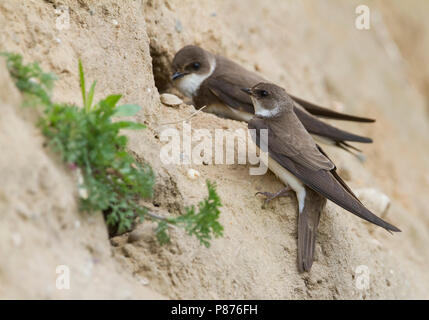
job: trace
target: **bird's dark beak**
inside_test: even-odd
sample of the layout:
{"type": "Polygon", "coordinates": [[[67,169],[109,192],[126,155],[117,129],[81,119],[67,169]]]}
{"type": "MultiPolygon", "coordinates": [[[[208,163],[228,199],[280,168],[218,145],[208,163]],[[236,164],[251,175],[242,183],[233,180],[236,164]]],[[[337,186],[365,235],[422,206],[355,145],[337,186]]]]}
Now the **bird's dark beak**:
{"type": "Polygon", "coordinates": [[[249,88],[242,88],[241,91],[242,91],[249,95],[252,95],[252,90],[249,88]]]}
{"type": "Polygon", "coordinates": [[[181,78],[187,74],[185,73],[179,72],[175,72],[172,76],[171,78],[172,80],[173,81],[178,79],[181,78]]]}

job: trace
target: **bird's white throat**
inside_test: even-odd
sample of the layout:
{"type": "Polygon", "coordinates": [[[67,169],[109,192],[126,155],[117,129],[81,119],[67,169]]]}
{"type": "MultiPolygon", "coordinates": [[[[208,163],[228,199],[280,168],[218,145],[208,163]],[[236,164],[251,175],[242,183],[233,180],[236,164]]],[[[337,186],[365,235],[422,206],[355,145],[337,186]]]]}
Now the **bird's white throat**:
{"type": "Polygon", "coordinates": [[[176,80],[177,85],[176,85],[179,90],[185,95],[188,97],[192,98],[197,92],[201,85],[207,78],[211,76],[214,71],[216,67],[216,61],[217,60],[213,59],[210,64],[210,71],[205,74],[200,74],[192,73],[187,75],[180,79],[176,80]]]}
{"type": "Polygon", "coordinates": [[[263,118],[270,118],[276,116],[280,111],[280,107],[276,106],[275,108],[271,109],[266,109],[263,107],[262,106],[259,101],[252,96],[251,95],[251,99],[255,110],[255,114],[263,118]]]}

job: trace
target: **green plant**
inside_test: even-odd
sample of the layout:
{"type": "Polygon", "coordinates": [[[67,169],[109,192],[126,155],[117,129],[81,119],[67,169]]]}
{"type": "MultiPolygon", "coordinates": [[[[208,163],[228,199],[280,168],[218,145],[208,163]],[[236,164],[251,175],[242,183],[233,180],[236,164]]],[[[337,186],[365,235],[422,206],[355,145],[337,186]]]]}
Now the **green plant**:
{"type": "MultiPolygon", "coordinates": [[[[31,96],[31,101],[34,105],[40,103],[46,105],[51,104],[50,95],[56,76],[50,73],[43,72],[37,62],[31,63],[24,65],[22,61],[22,56],[18,54],[1,52],[0,55],[6,57],[7,67],[12,77],[15,81],[15,84],[20,91],[30,96],[31,96]]],[[[30,101],[26,100],[25,102],[27,105],[30,101]]]]}
{"type": "Polygon", "coordinates": [[[161,244],[169,241],[167,229],[169,224],[183,227],[189,235],[195,236],[207,247],[212,234],[216,237],[221,236],[223,228],[218,221],[221,203],[213,183],[207,182],[209,196],[199,204],[198,214],[194,206],[186,208],[186,213],[176,218],[162,218],[150,213],[147,209],[138,204],[139,198],[151,198],[155,179],[153,171],[149,166],[138,163],[127,150],[127,137],[119,134],[121,129],[145,129],[145,125],[129,121],[112,121],[112,117],[133,116],[142,108],[133,104],[117,105],[122,95],[110,95],[93,105],[93,101],[96,84],[95,80],[87,93],[82,63],[79,60],[79,77],[83,104],[83,108],[72,105],[51,102],[51,90],[56,76],[43,72],[37,63],[24,65],[20,55],[7,53],[3,53],[7,60],[7,66],[18,88],[24,93],[31,104],[43,106],[43,114],[39,121],[39,125],[50,146],[61,155],[62,160],[77,172],[79,179],[80,209],[88,212],[101,210],[105,213],[106,221],[111,233],[121,233],[130,229],[136,218],[142,219],[147,216],[158,221],[157,236],[161,244]]]}
{"type": "Polygon", "coordinates": [[[198,214],[196,211],[195,206],[188,207],[185,214],[174,218],[166,218],[158,224],[157,233],[158,238],[161,243],[169,242],[168,234],[166,232],[168,223],[180,226],[184,228],[190,236],[194,235],[200,242],[202,244],[209,248],[210,244],[211,236],[212,233],[215,237],[219,237],[223,235],[223,227],[218,221],[220,214],[219,206],[220,208],[222,205],[220,199],[216,192],[216,185],[207,180],[208,197],[206,198],[198,204],[198,214]]]}

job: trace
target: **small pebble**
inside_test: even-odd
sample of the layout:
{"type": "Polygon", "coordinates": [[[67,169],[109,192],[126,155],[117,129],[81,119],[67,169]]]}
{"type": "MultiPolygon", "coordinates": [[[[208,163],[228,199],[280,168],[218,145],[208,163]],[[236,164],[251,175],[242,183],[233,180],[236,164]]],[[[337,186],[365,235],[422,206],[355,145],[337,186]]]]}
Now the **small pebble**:
{"type": "Polygon", "coordinates": [[[149,284],[149,280],[147,278],[143,277],[139,277],[139,282],[143,285],[145,286],[149,284]]]}
{"type": "Polygon", "coordinates": [[[55,39],[54,37],[54,41],[59,44],[61,43],[61,39],[56,37],[55,39]]]}
{"type": "Polygon", "coordinates": [[[199,176],[200,178],[200,174],[197,170],[193,169],[189,169],[187,172],[187,175],[189,179],[194,180],[198,178],[199,176]]]}
{"type": "Polygon", "coordinates": [[[175,29],[178,33],[181,33],[183,29],[183,28],[182,24],[180,20],[176,20],[175,29]]]}
{"type": "Polygon", "coordinates": [[[14,246],[19,247],[22,243],[22,238],[20,233],[13,233],[11,237],[12,239],[12,243],[13,241],[14,246]]]}
{"type": "Polygon", "coordinates": [[[169,106],[177,106],[183,103],[183,100],[182,100],[175,95],[166,93],[160,95],[160,99],[163,104],[169,106]]]}
{"type": "Polygon", "coordinates": [[[112,23],[114,26],[118,26],[118,22],[115,18],[114,20],[113,18],[112,23]]]}

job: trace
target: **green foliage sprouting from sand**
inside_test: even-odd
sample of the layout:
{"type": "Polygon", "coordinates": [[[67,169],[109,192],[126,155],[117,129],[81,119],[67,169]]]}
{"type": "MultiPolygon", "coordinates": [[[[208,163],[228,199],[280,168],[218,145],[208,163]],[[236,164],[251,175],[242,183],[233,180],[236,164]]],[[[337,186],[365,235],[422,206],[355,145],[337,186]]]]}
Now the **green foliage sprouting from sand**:
{"type": "Polygon", "coordinates": [[[17,54],[3,53],[7,60],[8,69],[17,86],[24,95],[26,105],[36,105],[44,108],[38,124],[52,149],[59,153],[63,161],[77,173],[79,183],[80,209],[87,212],[103,211],[111,233],[118,234],[130,230],[135,220],[149,217],[158,221],[157,236],[161,243],[169,242],[168,225],[175,225],[183,227],[189,235],[193,235],[203,244],[208,247],[212,236],[222,236],[223,228],[218,221],[221,203],[216,191],[216,186],[207,180],[208,197],[198,204],[198,213],[194,206],[188,207],[182,216],[163,218],[152,214],[143,206],[139,205],[138,200],[152,198],[155,176],[149,165],[141,165],[127,150],[128,137],[120,134],[121,129],[143,130],[145,125],[130,121],[112,121],[112,117],[133,116],[142,108],[134,104],[117,105],[122,95],[112,94],[94,104],[95,80],[87,92],[83,65],[79,60],[79,73],[83,107],[68,104],[56,103],[51,100],[51,92],[56,76],[43,72],[38,63],[23,64],[22,57],[17,54]]]}

